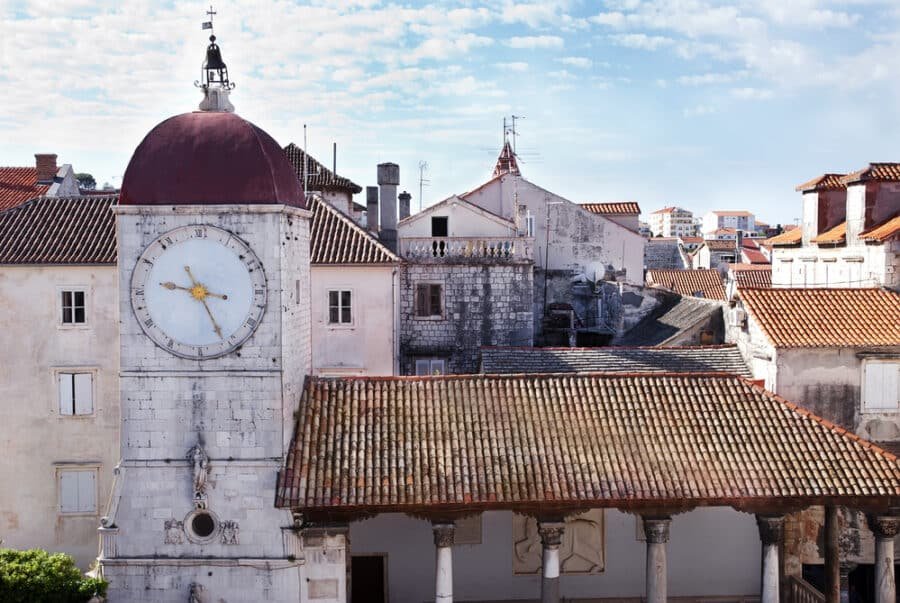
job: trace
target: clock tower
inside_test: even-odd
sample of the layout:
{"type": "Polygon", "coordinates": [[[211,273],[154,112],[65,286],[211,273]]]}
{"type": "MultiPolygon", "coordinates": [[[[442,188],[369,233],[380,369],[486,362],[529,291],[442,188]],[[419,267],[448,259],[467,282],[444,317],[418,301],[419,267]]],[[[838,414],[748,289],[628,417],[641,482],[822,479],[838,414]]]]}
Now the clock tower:
{"type": "Polygon", "coordinates": [[[121,459],[101,533],[100,569],[110,584],[110,601],[184,602],[189,601],[299,601],[301,570],[290,512],[274,508],[276,478],[290,442],[294,414],[310,364],[309,217],[303,191],[280,146],[266,132],[235,114],[228,97],[232,87],[215,36],[211,36],[200,87],[205,94],[199,110],[173,117],[157,125],[137,147],[124,176],[117,214],[121,365],[121,459]]]}

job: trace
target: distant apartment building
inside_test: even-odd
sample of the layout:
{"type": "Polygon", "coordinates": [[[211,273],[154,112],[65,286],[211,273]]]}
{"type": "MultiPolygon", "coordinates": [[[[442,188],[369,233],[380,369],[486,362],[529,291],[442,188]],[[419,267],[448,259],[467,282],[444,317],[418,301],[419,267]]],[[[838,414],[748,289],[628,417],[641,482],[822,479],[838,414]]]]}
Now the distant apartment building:
{"type": "Polygon", "coordinates": [[[651,213],[649,219],[649,225],[652,236],[674,237],[695,236],[695,229],[693,221],[693,213],[688,210],[679,207],[669,206],[651,213]]]}
{"type": "Polygon", "coordinates": [[[750,212],[743,210],[716,210],[705,213],[702,220],[702,232],[706,233],[726,228],[751,232],[755,231],[755,216],[750,212]]]}

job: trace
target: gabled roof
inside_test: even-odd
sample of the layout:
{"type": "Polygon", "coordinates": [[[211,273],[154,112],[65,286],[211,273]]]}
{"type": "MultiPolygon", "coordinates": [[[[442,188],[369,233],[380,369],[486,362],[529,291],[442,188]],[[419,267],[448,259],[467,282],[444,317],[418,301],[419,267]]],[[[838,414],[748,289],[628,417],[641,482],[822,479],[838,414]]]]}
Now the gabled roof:
{"type": "Polygon", "coordinates": [[[116,264],[116,234],[115,217],[111,209],[118,201],[118,196],[92,196],[69,197],[42,197],[0,213],[0,264],[10,265],[105,264],[116,264]]]}
{"type": "Polygon", "coordinates": [[[843,184],[849,185],[861,182],[872,181],[900,181],[900,163],[871,163],[866,167],[849,174],[843,178],[843,184]]]}
{"type": "Polygon", "coordinates": [[[669,298],[664,300],[636,325],[614,343],[621,346],[666,346],[673,342],[677,343],[678,338],[693,329],[699,324],[713,320],[717,314],[721,317],[723,304],[717,301],[671,294],[669,298]]]}
{"type": "Polygon", "coordinates": [[[802,231],[798,228],[791,229],[786,229],[778,235],[769,238],[764,241],[763,244],[774,247],[787,247],[800,245],[802,241],[802,231]]]}
{"type": "Polygon", "coordinates": [[[842,181],[846,174],[831,173],[827,173],[797,186],[795,190],[799,192],[814,192],[832,190],[846,190],[846,184],[842,181]]]}
{"type": "Polygon", "coordinates": [[[516,156],[510,143],[506,140],[501,150],[493,172],[494,177],[506,174],[521,175],[517,162],[516,156]]]}
{"type": "Polygon", "coordinates": [[[703,298],[708,299],[726,301],[726,296],[720,273],[716,269],[680,270],[651,269],[647,271],[646,278],[647,284],[662,287],[676,292],[684,296],[696,296],[696,292],[701,292],[703,298]]]}
{"type": "Polygon", "coordinates": [[[840,245],[846,243],[846,231],[847,223],[843,222],[836,226],[820,234],[811,240],[811,242],[820,245],[840,245]]]}
{"type": "Polygon", "coordinates": [[[405,224],[417,221],[431,214],[439,212],[444,209],[447,205],[455,204],[494,222],[506,228],[515,229],[516,227],[514,222],[469,201],[462,196],[452,195],[452,196],[425,208],[418,213],[412,214],[401,220],[398,224],[405,224]]]}
{"type": "Polygon", "coordinates": [[[859,239],[869,242],[883,242],[897,235],[900,231],[900,214],[891,218],[860,233],[859,239]]]}
{"type": "Polygon", "coordinates": [[[739,289],[747,287],[752,288],[771,288],[772,284],[772,270],[771,265],[755,264],[732,264],[728,266],[739,289]]]}
{"type": "Polygon", "coordinates": [[[276,487],[276,507],[302,511],[305,518],[348,518],[386,512],[474,512],[496,508],[525,512],[586,508],[648,508],[666,505],[731,505],[742,508],[788,501],[795,504],[891,504],[900,494],[900,467],[895,456],[733,374],[657,375],[552,374],[548,375],[469,375],[430,377],[308,378],[298,410],[293,439],[276,487]]]}
{"type": "Polygon", "coordinates": [[[293,143],[289,143],[283,150],[301,181],[303,177],[303,158],[307,158],[306,171],[306,184],[307,192],[342,190],[355,194],[362,192],[362,187],[353,182],[347,178],[337,175],[311,156],[306,156],[303,150],[298,147],[293,143]]]}
{"type": "Polygon", "coordinates": [[[746,217],[750,217],[754,215],[753,213],[745,210],[714,210],[710,213],[720,216],[731,216],[746,217]]]}
{"type": "Polygon", "coordinates": [[[362,264],[393,264],[401,260],[379,241],[342,212],[330,205],[317,195],[313,195],[310,202],[313,215],[310,228],[310,261],[311,265],[362,264]]]}
{"type": "Polygon", "coordinates": [[[767,256],[760,250],[760,246],[756,240],[744,237],[742,243],[741,252],[746,261],[752,264],[762,264],[769,265],[770,262],[767,256]]]}
{"type": "Polygon", "coordinates": [[[736,239],[705,239],[703,245],[705,246],[711,251],[737,251],[737,246],[736,239]]]}
{"type": "Polygon", "coordinates": [[[696,373],[725,372],[750,378],[752,375],[735,345],[722,346],[648,347],[556,348],[514,347],[485,347],[481,349],[482,360],[481,372],[488,374],[553,373],[696,373]]]}
{"type": "Polygon", "coordinates": [[[0,167],[0,211],[15,207],[29,200],[46,194],[49,189],[50,183],[37,183],[37,171],[35,167],[0,167]]]}
{"type": "Polygon", "coordinates": [[[608,202],[606,203],[581,203],[580,205],[589,212],[604,215],[638,215],[642,212],[637,202],[608,202]]]}
{"type": "Polygon", "coordinates": [[[756,289],[741,289],[740,296],[746,308],[775,347],[855,347],[900,346],[900,294],[876,288],[836,289],[792,289],[788,288],[756,289]]]}

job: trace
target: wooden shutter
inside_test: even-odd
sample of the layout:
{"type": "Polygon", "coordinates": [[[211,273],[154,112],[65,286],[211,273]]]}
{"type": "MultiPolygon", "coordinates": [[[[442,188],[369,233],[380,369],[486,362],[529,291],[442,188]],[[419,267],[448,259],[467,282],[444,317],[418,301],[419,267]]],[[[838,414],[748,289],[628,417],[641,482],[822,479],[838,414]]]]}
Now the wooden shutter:
{"type": "Polygon", "coordinates": [[[866,364],[865,375],[865,409],[870,410],[895,410],[898,406],[898,375],[900,368],[896,363],[871,362],[866,364]]]}
{"type": "Polygon", "coordinates": [[[94,512],[96,509],[96,471],[80,471],[75,473],[78,475],[78,512],[94,512]]]}
{"type": "Polygon", "coordinates": [[[74,392],[73,375],[70,373],[61,373],[58,375],[59,391],[59,409],[60,415],[72,415],[74,408],[74,392]]]}
{"type": "Polygon", "coordinates": [[[76,415],[84,415],[93,413],[93,398],[92,373],[79,373],[74,375],[74,409],[76,415]]]}
{"type": "Polygon", "coordinates": [[[60,513],[91,513],[96,511],[96,470],[72,470],[60,472],[60,513]]]}
{"type": "Polygon", "coordinates": [[[77,512],[78,506],[78,472],[68,471],[60,473],[60,511],[63,513],[72,513],[77,512]]]}

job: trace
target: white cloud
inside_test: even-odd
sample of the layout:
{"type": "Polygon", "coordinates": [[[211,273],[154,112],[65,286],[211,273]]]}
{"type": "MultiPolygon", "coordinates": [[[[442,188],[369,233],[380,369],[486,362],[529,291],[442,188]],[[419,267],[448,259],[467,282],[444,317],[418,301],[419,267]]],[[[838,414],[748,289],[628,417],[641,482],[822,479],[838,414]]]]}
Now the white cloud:
{"type": "Polygon", "coordinates": [[[749,87],[745,87],[741,88],[732,89],[731,94],[736,98],[744,100],[768,100],[774,97],[774,94],[772,90],[749,87]]]}
{"type": "Polygon", "coordinates": [[[540,35],[536,36],[516,36],[509,38],[506,42],[508,46],[518,49],[547,49],[562,48],[564,45],[564,39],[558,36],[546,35],[540,35]]]}
{"type": "Polygon", "coordinates": [[[701,86],[730,83],[747,76],[745,72],[725,72],[719,73],[711,72],[707,73],[681,76],[677,78],[677,82],[681,85],[688,86],[701,86]]]}
{"type": "Polygon", "coordinates": [[[584,57],[570,56],[568,57],[557,58],[556,60],[561,63],[568,66],[584,69],[588,69],[593,65],[593,61],[591,59],[584,57]]]}
{"type": "Polygon", "coordinates": [[[714,106],[706,104],[701,104],[686,108],[683,111],[684,117],[688,118],[708,116],[718,112],[718,108],[714,106]]]}
{"type": "Polygon", "coordinates": [[[616,34],[610,36],[610,40],[616,44],[627,48],[654,51],[660,48],[674,45],[675,41],[671,38],[663,36],[653,36],[642,33],[633,33],[629,34],[616,34]]]}
{"type": "Polygon", "coordinates": [[[510,71],[519,72],[526,72],[529,68],[529,64],[525,62],[505,62],[501,63],[497,63],[496,66],[501,69],[510,71]]]}

